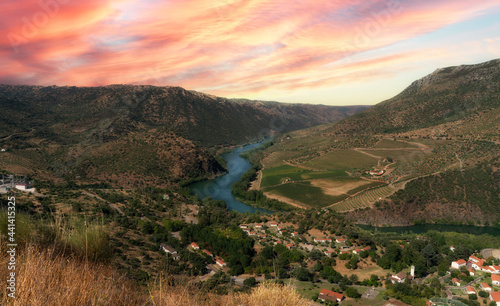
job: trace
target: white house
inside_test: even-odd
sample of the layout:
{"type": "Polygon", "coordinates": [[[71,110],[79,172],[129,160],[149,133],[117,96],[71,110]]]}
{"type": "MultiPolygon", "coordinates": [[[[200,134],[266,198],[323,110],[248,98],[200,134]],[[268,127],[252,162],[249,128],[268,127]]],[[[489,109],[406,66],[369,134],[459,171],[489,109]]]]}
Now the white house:
{"type": "Polygon", "coordinates": [[[167,245],[162,243],[161,245],[160,243],[160,248],[164,250],[166,253],[171,254],[175,261],[176,260],[180,258],[180,257],[175,249],[167,245]]]}
{"type": "Polygon", "coordinates": [[[492,289],[488,284],[483,282],[483,283],[480,284],[481,288],[485,291],[491,292],[492,290],[492,289]]]}
{"type": "Polygon", "coordinates": [[[473,287],[469,286],[467,286],[465,290],[465,293],[468,294],[476,294],[476,292],[473,287]]]}
{"type": "Polygon", "coordinates": [[[500,275],[494,274],[492,274],[491,277],[492,281],[492,285],[500,286],[500,275]]]}
{"type": "Polygon", "coordinates": [[[462,259],[457,260],[459,261],[453,261],[451,265],[452,268],[456,269],[460,269],[462,267],[466,266],[466,261],[462,259]]]}
{"type": "Polygon", "coordinates": [[[222,259],[218,258],[216,260],[216,264],[220,266],[221,267],[227,266],[226,265],[226,264],[222,259]]]}
{"type": "Polygon", "coordinates": [[[198,244],[196,242],[192,242],[190,245],[190,247],[194,250],[198,250],[200,249],[198,244]]]}
{"type": "Polygon", "coordinates": [[[343,238],[337,238],[336,241],[338,243],[344,243],[346,240],[343,238]]]}
{"type": "Polygon", "coordinates": [[[490,295],[490,300],[497,303],[495,304],[498,306],[500,306],[500,292],[491,292],[490,295]]]}
{"type": "Polygon", "coordinates": [[[392,281],[392,283],[404,283],[405,280],[407,276],[405,272],[400,272],[400,273],[393,275],[388,279],[392,281]]]}

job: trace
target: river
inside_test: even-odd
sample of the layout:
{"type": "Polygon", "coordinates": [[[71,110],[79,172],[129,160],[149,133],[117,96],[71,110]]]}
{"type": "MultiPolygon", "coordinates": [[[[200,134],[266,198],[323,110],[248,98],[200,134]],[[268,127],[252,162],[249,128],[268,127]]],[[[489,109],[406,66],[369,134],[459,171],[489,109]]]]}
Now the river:
{"type": "Polygon", "coordinates": [[[485,227],[469,225],[457,225],[435,224],[417,224],[419,225],[406,226],[384,227],[377,227],[365,225],[356,225],[365,230],[381,232],[394,232],[400,234],[406,233],[423,234],[431,230],[435,230],[441,232],[449,232],[466,233],[476,235],[480,235],[487,234],[493,236],[500,236],[500,228],[492,227],[485,227]]]}
{"type": "Polygon", "coordinates": [[[251,163],[246,159],[239,156],[242,153],[257,147],[267,140],[264,140],[260,142],[240,147],[228,153],[222,155],[222,158],[226,161],[226,165],[228,172],[223,176],[210,180],[200,181],[189,186],[191,192],[197,194],[200,199],[203,199],[207,197],[217,200],[223,200],[229,209],[244,213],[245,212],[255,213],[256,212],[271,213],[271,211],[250,206],[239,201],[232,195],[231,186],[240,179],[242,175],[252,167],[251,163]]]}

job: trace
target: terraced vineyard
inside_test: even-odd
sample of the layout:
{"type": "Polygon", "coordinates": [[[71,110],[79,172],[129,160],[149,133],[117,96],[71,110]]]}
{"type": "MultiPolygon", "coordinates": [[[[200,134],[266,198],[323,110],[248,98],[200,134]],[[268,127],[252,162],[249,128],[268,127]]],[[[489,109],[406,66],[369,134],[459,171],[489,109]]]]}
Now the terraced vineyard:
{"type": "Polygon", "coordinates": [[[363,191],[345,200],[331,206],[334,209],[338,211],[349,211],[361,208],[369,207],[378,200],[385,198],[393,194],[398,190],[403,188],[408,181],[408,180],[402,181],[376,188],[363,191]]]}

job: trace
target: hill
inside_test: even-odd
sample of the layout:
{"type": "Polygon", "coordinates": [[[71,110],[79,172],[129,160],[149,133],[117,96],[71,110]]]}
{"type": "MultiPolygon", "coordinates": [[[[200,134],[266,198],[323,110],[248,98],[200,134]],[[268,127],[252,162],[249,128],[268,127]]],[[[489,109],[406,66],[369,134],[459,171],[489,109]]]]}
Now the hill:
{"type": "Polygon", "coordinates": [[[481,135],[494,137],[498,139],[499,131],[498,124],[486,124],[492,123],[492,118],[499,118],[498,108],[500,104],[500,58],[485,63],[443,68],[414,82],[399,94],[392,98],[376,105],[365,111],[333,125],[326,131],[335,135],[354,135],[361,134],[370,135],[384,133],[395,133],[440,126],[446,123],[454,122],[462,128],[456,132],[450,125],[439,131],[442,135],[453,134],[459,137],[469,137],[481,135]],[[481,122],[488,125],[479,130],[471,128],[481,122]]]}
{"type": "Polygon", "coordinates": [[[500,59],[480,64],[443,68],[413,83],[397,96],[338,122],[294,132],[265,151],[261,160],[264,168],[259,175],[258,186],[268,196],[297,205],[314,208],[329,207],[338,211],[348,212],[353,221],[376,224],[410,224],[424,220],[432,222],[469,222],[481,224],[500,222],[498,195],[498,165],[500,137],[500,59]]]}
{"type": "Polygon", "coordinates": [[[215,153],[217,148],[231,146],[255,140],[270,134],[289,131],[341,119],[366,108],[362,106],[344,107],[286,104],[271,102],[226,99],[175,87],[113,85],[102,87],[12,86],[0,84],[0,106],[3,110],[0,116],[0,146],[8,151],[0,156],[0,169],[54,179],[65,176],[74,179],[99,181],[103,180],[122,186],[135,186],[146,183],[161,185],[192,178],[215,175],[223,171],[222,167],[208,152],[215,153]]]}

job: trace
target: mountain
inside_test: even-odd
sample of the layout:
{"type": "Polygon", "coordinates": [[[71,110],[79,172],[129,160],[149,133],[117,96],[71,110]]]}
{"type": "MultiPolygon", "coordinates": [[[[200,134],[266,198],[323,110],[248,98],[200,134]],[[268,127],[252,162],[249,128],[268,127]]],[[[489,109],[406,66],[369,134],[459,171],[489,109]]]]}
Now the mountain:
{"type": "Polygon", "coordinates": [[[171,182],[218,174],[224,169],[207,151],[215,152],[217,148],[231,146],[258,139],[273,133],[286,132],[342,119],[367,108],[363,106],[342,107],[290,104],[243,100],[231,100],[175,87],[116,85],[97,87],[18,86],[0,85],[0,146],[9,150],[0,157],[0,169],[18,173],[36,174],[48,178],[67,176],[109,181],[127,186],[148,183],[161,185],[171,182]]]}
{"type": "Polygon", "coordinates": [[[348,216],[355,222],[379,225],[389,224],[406,225],[425,220],[429,222],[462,222],[478,224],[500,223],[499,179],[500,173],[500,59],[480,64],[443,68],[414,82],[399,94],[364,111],[334,123],[290,133],[287,138],[264,151],[262,160],[263,168],[257,183],[266,195],[299,206],[317,208],[329,207],[338,211],[349,212],[348,216]]]}
{"type": "Polygon", "coordinates": [[[337,135],[350,135],[386,133],[397,133],[438,126],[452,122],[459,123],[460,131],[454,131],[455,127],[448,126],[445,130],[441,130],[444,134],[449,133],[464,137],[481,134],[494,136],[498,137],[500,130],[498,123],[500,100],[500,58],[485,63],[443,68],[414,82],[398,95],[374,106],[365,111],[348,118],[333,125],[327,132],[337,135]],[[486,124],[479,132],[474,126],[486,124]]]}

